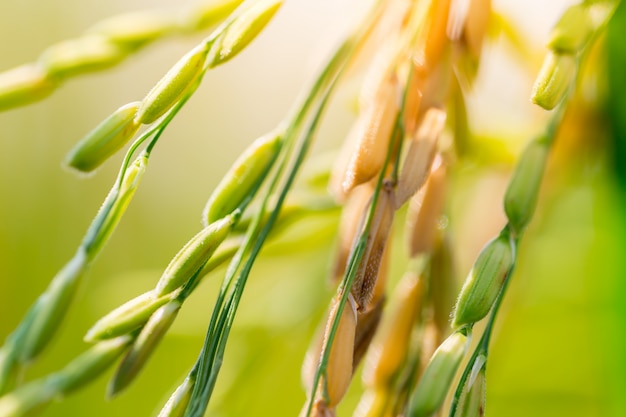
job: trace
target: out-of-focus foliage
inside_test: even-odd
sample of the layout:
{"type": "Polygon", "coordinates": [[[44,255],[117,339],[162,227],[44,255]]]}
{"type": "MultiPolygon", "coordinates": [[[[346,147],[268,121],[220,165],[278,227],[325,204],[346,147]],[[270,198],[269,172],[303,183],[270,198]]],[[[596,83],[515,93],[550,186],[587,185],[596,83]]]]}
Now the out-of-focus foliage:
{"type": "MultiPolygon", "coordinates": [[[[556,142],[537,211],[520,248],[520,262],[498,321],[487,373],[488,417],[544,416],[592,417],[626,415],[626,337],[620,329],[626,328],[626,142],[626,4],[622,3],[582,74],[581,88],[556,142]]],[[[152,287],[175,252],[200,226],[202,206],[230,164],[252,139],[275,125],[293,102],[302,84],[310,77],[338,33],[346,30],[346,17],[364,8],[356,1],[293,1],[251,49],[209,76],[200,91],[168,131],[154,154],[151,169],[117,232],[92,269],[59,337],[25,377],[29,379],[55,371],[86,348],[81,336],[99,317],[124,301],[152,287]]],[[[44,102],[0,114],[0,335],[3,339],[74,250],[115,176],[119,157],[106,164],[94,178],[78,179],[59,167],[70,146],[120,104],[140,98],[197,38],[166,41],[140,54],[118,68],[69,82],[44,102]]],[[[265,251],[244,296],[212,405],[211,416],[296,416],[306,398],[298,376],[306,348],[332,293],[326,281],[336,218],[329,216],[302,225],[265,251]]],[[[487,50],[475,94],[467,103],[471,127],[477,136],[495,138],[490,156],[462,166],[454,180],[449,218],[459,256],[459,280],[463,278],[483,243],[501,227],[503,191],[509,168],[493,164],[492,153],[509,156],[531,134],[540,131],[547,118],[528,101],[530,81],[540,64],[507,57],[506,42],[498,41],[487,50]],[[520,86],[505,83],[511,76],[520,86]]],[[[210,278],[182,309],[179,319],[137,381],[121,397],[104,402],[106,378],[45,411],[45,416],[141,416],[154,414],[191,367],[200,348],[219,280],[210,278]]],[[[114,2],[6,0],[0,6],[0,71],[33,59],[49,44],[75,35],[97,20],[120,12],[157,6],[156,1],[114,2]]],[[[332,105],[319,148],[336,148],[344,136],[351,116],[348,106],[354,91],[350,84],[332,105]]],[[[505,12],[524,10],[518,17],[529,26],[546,13],[544,2],[501,1],[493,2],[505,12]]],[[[554,2],[540,34],[526,32],[528,47],[539,55],[544,51],[538,45],[565,4],[554,2]]],[[[350,416],[362,389],[356,378],[338,414],[350,416]]],[[[393,269],[393,282],[403,270],[393,269]]],[[[160,6],[178,6],[161,0],[160,6]]]]}

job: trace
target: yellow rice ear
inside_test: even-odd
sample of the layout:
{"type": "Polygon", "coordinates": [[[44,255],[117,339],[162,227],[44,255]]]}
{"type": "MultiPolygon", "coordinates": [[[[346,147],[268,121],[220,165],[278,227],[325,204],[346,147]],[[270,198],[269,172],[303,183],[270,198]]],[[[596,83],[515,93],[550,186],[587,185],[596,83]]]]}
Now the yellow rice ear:
{"type": "Polygon", "coordinates": [[[424,185],[429,173],[437,151],[437,144],[445,126],[446,114],[443,110],[436,108],[431,108],[425,114],[416,133],[409,143],[409,148],[406,155],[399,178],[395,196],[395,207],[399,208],[424,185]]]}
{"type": "Polygon", "coordinates": [[[402,279],[395,290],[390,306],[393,310],[385,318],[383,325],[374,340],[366,359],[362,377],[365,385],[369,387],[388,387],[394,375],[399,371],[407,356],[410,343],[411,333],[415,323],[420,321],[426,289],[424,279],[408,272],[402,279]]]}
{"type": "Polygon", "coordinates": [[[390,145],[399,109],[398,104],[398,97],[397,80],[394,75],[391,80],[380,93],[380,96],[375,103],[365,109],[354,124],[342,149],[343,158],[339,159],[333,173],[333,183],[338,185],[338,194],[345,196],[355,187],[372,179],[381,171],[390,145]]]}
{"type": "Polygon", "coordinates": [[[440,159],[439,163],[435,162],[434,166],[426,183],[422,190],[411,198],[406,219],[406,233],[409,256],[412,258],[418,255],[431,252],[435,241],[439,218],[442,214],[445,203],[446,189],[446,166],[440,159]]]}
{"type": "Polygon", "coordinates": [[[366,183],[355,188],[348,198],[343,208],[338,231],[338,245],[334,263],[331,270],[330,279],[332,283],[337,283],[343,278],[350,253],[355,242],[359,237],[365,215],[374,190],[371,183],[366,183]]]}
{"type": "Polygon", "coordinates": [[[360,310],[366,309],[372,298],[373,293],[377,280],[383,255],[392,226],[395,213],[394,204],[393,188],[388,184],[380,191],[378,202],[374,212],[365,248],[351,287],[351,292],[360,310]]]}
{"type": "MultiPolygon", "coordinates": [[[[350,294],[348,300],[343,309],[330,351],[325,377],[322,379],[323,395],[329,408],[335,407],[341,400],[347,391],[352,377],[353,369],[353,353],[357,320],[356,303],[350,294]]],[[[325,344],[328,339],[334,318],[338,313],[339,299],[336,299],[335,303],[328,320],[324,338],[325,344]]]]}

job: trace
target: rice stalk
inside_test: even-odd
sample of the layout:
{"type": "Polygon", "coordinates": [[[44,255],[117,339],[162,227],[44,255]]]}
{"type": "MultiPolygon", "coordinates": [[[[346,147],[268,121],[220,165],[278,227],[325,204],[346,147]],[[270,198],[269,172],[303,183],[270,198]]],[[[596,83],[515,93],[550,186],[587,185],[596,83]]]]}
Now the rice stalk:
{"type": "Polygon", "coordinates": [[[289,172],[279,193],[278,200],[271,211],[267,221],[261,224],[261,220],[265,217],[269,194],[279,183],[281,173],[287,164],[289,159],[282,159],[270,185],[268,193],[252,225],[241,248],[231,262],[212,315],[203,350],[197,362],[200,383],[196,383],[185,415],[200,416],[204,414],[218,375],[231,326],[250,270],[266,238],[270,232],[299,167],[303,160],[331,89],[341,68],[341,60],[350,48],[350,43],[346,43],[339,51],[314,85],[312,93],[307,98],[288,125],[284,138],[287,149],[291,148],[297,138],[306,114],[315,110],[301,143],[297,144],[293,168],[289,172]],[[328,89],[320,99],[315,103],[324,86],[328,89]],[[243,258],[246,253],[250,253],[244,263],[243,258]]]}
{"type": "Polygon", "coordinates": [[[211,320],[202,353],[192,372],[196,375],[196,381],[186,415],[202,415],[210,398],[219,370],[233,319],[251,267],[265,239],[269,234],[291,185],[309,147],[315,130],[330,93],[350,54],[354,47],[355,36],[345,41],[323,71],[304,100],[287,119],[284,137],[285,147],[284,154],[279,157],[278,166],[268,188],[266,196],[256,217],[250,227],[243,245],[231,262],[218,297],[211,320]],[[281,185],[277,200],[267,220],[263,222],[271,194],[278,185],[281,185]],[[289,168],[283,180],[282,173],[289,168]]]}

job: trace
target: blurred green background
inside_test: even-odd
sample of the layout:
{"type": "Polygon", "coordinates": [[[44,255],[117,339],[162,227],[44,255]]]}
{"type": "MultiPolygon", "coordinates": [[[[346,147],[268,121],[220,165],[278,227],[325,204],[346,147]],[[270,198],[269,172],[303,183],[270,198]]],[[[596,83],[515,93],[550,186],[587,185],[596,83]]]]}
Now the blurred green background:
{"type": "MultiPolygon", "coordinates": [[[[536,216],[522,243],[519,265],[499,319],[488,367],[488,417],[535,416],[626,416],[626,302],[626,216],[624,190],[616,179],[625,161],[619,158],[620,123],[611,133],[609,119],[626,120],[619,96],[626,96],[626,86],[605,75],[606,53],[593,55],[590,79],[605,82],[580,100],[590,120],[575,118],[557,143],[536,216]]],[[[81,336],[98,318],[121,303],[152,287],[171,257],[200,227],[200,213],[211,191],[230,164],[251,140],[276,126],[331,49],[367,5],[357,0],[289,0],[269,27],[242,55],[209,74],[200,90],[170,126],[152,156],[149,171],[113,238],[92,268],[66,323],[51,347],[25,375],[29,380],[56,370],[86,348],[81,336]]],[[[160,41],[111,70],[70,80],[47,100],[0,114],[0,339],[8,335],[57,270],[70,258],[114,179],[122,155],[115,157],[92,177],[81,179],[61,168],[61,161],[74,142],[120,105],[141,98],[180,55],[190,49],[203,35],[160,41]]],[[[209,414],[213,416],[296,416],[305,399],[299,376],[304,352],[332,294],[326,280],[337,218],[327,217],[303,225],[264,253],[249,282],[209,414]]],[[[514,19],[535,59],[525,60],[511,52],[506,41],[497,40],[487,47],[476,88],[468,103],[472,129],[477,135],[494,138],[507,150],[516,153],[527,139],[541,130],[548,116],[530,104],[528,95],[543,54],[541,44],[551,25],[569,2],[499,0],[493,7],[514,19]]],[[[46,409],[45,416],[154,416],[191,367],[201,347],[222,270],[216,272],[185,305],[178,320],[136,383],[112,402],[104,399],[106,378],[46,409]]],[[[160,7],[179,8],[183,5],[169,1],[1,0],[0,5],[0,71],[34,60],[47,45],[76,36],[103,18],[130,11],[160,7]]],[[[510,169],[508,164],[487,165],[469,162],[457,168],[449,211],[458,257],[459,283],[482,245],[503,225],[502,197],[510,169]]],[[[337,147],[349,127],[357,84],[349,81],[335,97],[320,133],[316,153],[337,147]]],[[[356,378],[339,414],[351,415],[362,387],[356,378]]],[[[613,48],[626,30],[626,19],[615,25],[613,48]]],[[[396,279],[403,271],[403,265],[392,266],[396,279]]]]}

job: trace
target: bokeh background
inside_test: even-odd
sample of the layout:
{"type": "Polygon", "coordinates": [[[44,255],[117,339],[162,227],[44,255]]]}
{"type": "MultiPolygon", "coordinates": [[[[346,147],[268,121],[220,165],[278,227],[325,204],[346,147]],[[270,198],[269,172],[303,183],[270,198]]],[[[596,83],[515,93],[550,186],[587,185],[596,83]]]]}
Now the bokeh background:
{"type": "MultiPolygon", "coordinates": [[[[607,50],[600,49],[591,56],[583,94],[557,142],[544,185],[537,214],[522,243],[519,265],[500,316],[488,363],[488,417],[543,416],[597,417],[626,416],[626,256],[625,185],[618,180],[626,162],[619,153],[620,95],[626,95],[626,88],[607,75],[607,50]]],[[[224,171],[251,140],[276,126],[336,43],[368,6],[360,0],[289,0],[264,33],[239,57],[207,75],[202,87],[168,129],[152,156],[148,173],[113,238],[93,266],[60,336],[26,375],[29,380],[56,370],[86,348],[81,336],[98,318],[119,304],[152,287],[171,257],[200,227],[200,211],[224,171]]],[[[113,69],[71,80],[45,101],[0,114],[0,339],[7,336],[58,269],[70,258],[115,177],[122,156],[117,156],[90,178],[79,178],[61,167],[61,161],[74,142],[120,105],[141,98],[172,64],[203,36],[198,35],[157,42],[113,69]]],[[[299,375],[304,352],[333,292],[326,283],[337,216],[328,216],[308,221],[264,252],[251,278],[231,340],[209,416],[296,416],[305,399],[299,375]]],[[[468,103],[472,132],[498,148],[502,157],[466,162],[455,173],[449,211],[461,282],[481,247],[504,223],[501,203],[512,160],[526,141],[542,130],[549,116],[528,101],[532,80],[540,67],[547,31],[570,1],[495,1],[493,6],[519,29],[523,49],[498,36],[486,48],[478,81],[468,103]]],[[[106,378],[46,409],[45,416],[154,416],[191,367],[201,346],[222,270],[215,273],[185,305],[178,320],[138,380],[125,392],[110,402],[104,399],[106,378]]],[[[86,1],[1,0],[0,5],[0,71],[34,60],[48,45],[75,36],[103,18],[130,11],[161,7],[179,9],[185,2],[136,0],[86,1]]],[[[348,81],[335,97],[321,130],[314,154],[337,148],[353,119],[357,83],[348,81]]],[[[339,414],[350,415],[362,389],[356,378],[339,414]]],[[[616,25],[614,39],[626,32],[626,25],[616,25]]],[[[396,279],[404,266],[393,265],[396,279]]]]}

